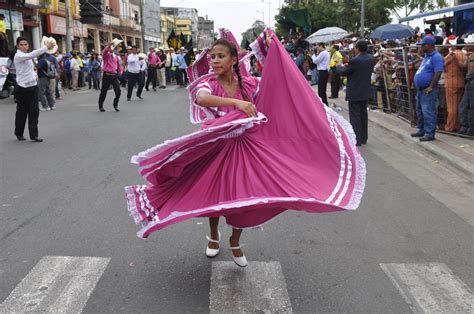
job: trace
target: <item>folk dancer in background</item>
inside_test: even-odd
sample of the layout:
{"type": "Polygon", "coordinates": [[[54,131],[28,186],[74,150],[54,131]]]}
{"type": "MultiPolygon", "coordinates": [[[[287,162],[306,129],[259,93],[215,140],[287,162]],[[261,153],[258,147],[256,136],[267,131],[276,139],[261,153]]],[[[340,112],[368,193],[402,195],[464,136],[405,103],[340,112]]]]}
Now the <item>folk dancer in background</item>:
{"type": "Polygon", "coordinates": [[[123,69],[121,65],[120,58],[118,55],[114,54],[114,50],[116,46],[120,44],[123,40],[115,39],[105,47],[102,53],[103,65],[103,71],[102,86],[100,95],[99,100],[99,108],[100,112],[105,112],[103,105],[110,85],[112,85],[115,93],[115,96],[113,104],[115,111],[119,112],[118,105],[121,93],[120,87],[119,76],[123,74],[123,69]]]}
{"type": "Polygon", "coordinates": [[[155,52],[154,47],[150,47],[149,49],[148,60],[148,76],[146,81],[145,88],[148,92],[149,90],[149,86],[150,82],[152,83],[152,87],[154,91],[156,91],[157,79],[157,72],[156,74],[157,64],[158,64],[160,60],[158,56],[155,52]]]}
{"type": "Polygon", "coordinates": [[[54,53],[53,49],[57,49],[55,40],[51,38],[44,41],[44,46],[32,52],[28,53],[29,48],[29,44],[26,38],[18,37],[16,41],[18,49],[14,57],[14,61],[16,69],[16,79],[17,85],[15,89],[15,93],[17,102],[17,107],[15,119],[15,129],[14,133],[19,141],[25,141],[23,135],[27,118],[30,139],[35,142],[42,142],[43,140],[38,137],[38,119],[39,115],[38,98],[37,76],[34,68],[33,59],[47,52],[54,53]]]}
{"type": "MultiPolygon", "coordinates": [[[[135,86],[138,81],[139,83],[140,66],[139,57],[138,59],[137,51],[137,47],[133,46],[130,53],[128,54],[127,59],[127,65],[128,77],[127,82],[128,86],[127,95],[127,101],[131,100],[132,93],[135,86]]],[[[136,96],[140,99],[144,99],[140,96],[142,94],[137,92],[136,96]]]]}

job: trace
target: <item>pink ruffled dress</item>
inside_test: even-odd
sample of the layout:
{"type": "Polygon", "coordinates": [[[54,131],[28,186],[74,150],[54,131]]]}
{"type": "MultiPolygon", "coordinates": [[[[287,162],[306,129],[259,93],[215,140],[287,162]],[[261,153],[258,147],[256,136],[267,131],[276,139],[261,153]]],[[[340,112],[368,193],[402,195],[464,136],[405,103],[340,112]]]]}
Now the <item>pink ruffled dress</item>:
{"type": "MultiPolygon", "coordinates": [[[[145,239],[153,232],[173,224],[196,217],[209,217],[224,216],[228,224],[236,228],[249,228],[259,226],[288,209],[317,213],[356,209],[360,202],[365,184],[365,163],[355,145],[355,136],[349,123],[321,102],[273,33],[273,40],[270,48],[266,49],[263,34],[252,45],[253,52],[264,66],[261,80],[248,75],[242,76],[246,94],[254,100],[259,116],[250,118],[235,108],[228,107],[206,108],[196,105],[196,97],[200,91],[205,90],[216,96],[229,97],[212,73],[194,77],[194,81],[188,88],[191,100],[191,122],[203,123],[202,128],[198,131],[153,147],[132,157],[132,162],[138,165],[140,174],[148,181],[150,185],[133,185],[125,188],[129,212],[137,224],[142,225],[137,235],[145,239]]],[[[206,58],[203,54],[196,62],[197,68],[206,58]]],[[[243,99],[239,89],[234,98],[243,99]]]]}

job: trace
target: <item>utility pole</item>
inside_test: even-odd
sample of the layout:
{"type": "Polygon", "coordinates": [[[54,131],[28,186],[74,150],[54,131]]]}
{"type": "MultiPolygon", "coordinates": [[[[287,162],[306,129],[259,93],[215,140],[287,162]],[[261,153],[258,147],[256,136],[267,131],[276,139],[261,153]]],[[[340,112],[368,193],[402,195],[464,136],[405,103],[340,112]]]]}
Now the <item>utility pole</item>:
{"type": "Polygon", "coordinates": [[[71,34],[71,30],[70,11],[70,1],[72,0],[65,0],[65,9],[66,29],[66,49],[68,54],[71,50],[72,52],[71,34]]]}
{"type": "Polygon", "coordinates": [[[141,30],[142,52],[145,51],[146,47],[145,42],[145,31],[144,14],[143,16],[144,10],[143,12],[144,2],[147,0],[140,0],[140,22],[141,30]]]}
{"type": "MultiPolygon", "coordinates": [[[[9,1],[8,2],[9,18],[10,30],[10,34],[11,42],[9,46],[9,47],[15,47],[16,45],[14,41],[14,36],[13,31],[14,33],[13,27],[12,16],[11,12],[11,8],[12,0],[11,0],[9,1]]],[[[11,49],[14,50],[13,48],[11,49]]]]}
{"type": "Polygon", "coordinates": [[[365,32],[364,33],[365,27],[365,1],[363,0],[361,0],[361,25],[360,34],[361,38],[364,38],[365,32]]]}

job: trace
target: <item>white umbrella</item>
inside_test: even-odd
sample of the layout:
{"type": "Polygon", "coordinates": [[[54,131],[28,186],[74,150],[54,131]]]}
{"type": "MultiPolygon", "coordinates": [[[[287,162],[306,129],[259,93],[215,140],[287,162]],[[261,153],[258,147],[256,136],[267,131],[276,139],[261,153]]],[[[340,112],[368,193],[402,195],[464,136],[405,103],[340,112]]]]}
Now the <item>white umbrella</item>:
{"type": "Polygon", "coordinates": [[[314,33],[305,39],[310,43],[313,44],[323,42],[321,43],[325,43],[341,39],[349,35],[349,33],[345,30],[341,28],[337,27],[329,27],[318,30],[314,33]]]}

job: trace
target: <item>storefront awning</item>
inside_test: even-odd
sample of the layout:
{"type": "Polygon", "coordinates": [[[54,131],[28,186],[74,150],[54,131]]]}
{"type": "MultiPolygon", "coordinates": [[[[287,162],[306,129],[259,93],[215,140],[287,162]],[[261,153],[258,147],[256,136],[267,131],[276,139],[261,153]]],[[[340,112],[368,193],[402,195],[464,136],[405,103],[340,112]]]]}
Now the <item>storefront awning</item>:
{"type": "Polygon", "coordinates": [[[463,4],[455,6],[445,8],[422,13],[420,14],[409,16],[399,19],[399,23],[405,22],[424,17],[429,16],[446,13],[455,12],[463,10],[474,9],[474,3],[466,3],[468,4],[463,4]]]}

